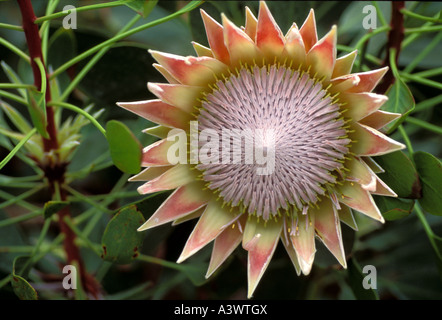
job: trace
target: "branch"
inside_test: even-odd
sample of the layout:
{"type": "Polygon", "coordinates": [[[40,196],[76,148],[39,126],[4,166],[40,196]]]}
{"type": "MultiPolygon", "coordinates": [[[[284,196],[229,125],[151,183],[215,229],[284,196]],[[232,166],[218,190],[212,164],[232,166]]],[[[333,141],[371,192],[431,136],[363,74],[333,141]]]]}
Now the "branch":
{"type": "Polygon", "coordinates": [[[379,86],[377,90],[382,93],[385,93],[391,85],[393,85],[395,81],[394,75],[390,63],[390,50],[395,49],[396,54],[395,59],[395,63],[397,66],[398,58],[400,53],[401,47],[402,42],[404,38],[404,18],[403,13],[400,11],[405,8],[405,1],[392,1],[392,11],[390,27],[391,27],[390,31],[388,35],[387,48],[387,52],[386,57],[384,61],[384,66],[388,66],[389,69],[384,78],[382,83],[379,86]]]}
{"type": "MultiPolygon", "coordinates": [[[[42,53],[41,42],[38,27],[35,23],[36,17],[30,0],[17,0],[19,5],[22,16],[22,23],[29,51],[31,67],[33,72],[34,84],[40,92],[41,91],[42,81],[42,77],[46,78],[47,89],[45,99],[47,103],[51,101],[51,92],[49,83],[49,79],[46,67],[45,67],[42,53]],[[43,64],[43,69],[46,74],[41,75],[39,66],[36,62],[37,57],[43,64]]],[[[46,108],[47,118],[47,131],[49,135],[49,139],[43,138],[44,151],[48,152],[53,149],[58,149],[58,144],[54,119],[53,107],[46,108]]]]}

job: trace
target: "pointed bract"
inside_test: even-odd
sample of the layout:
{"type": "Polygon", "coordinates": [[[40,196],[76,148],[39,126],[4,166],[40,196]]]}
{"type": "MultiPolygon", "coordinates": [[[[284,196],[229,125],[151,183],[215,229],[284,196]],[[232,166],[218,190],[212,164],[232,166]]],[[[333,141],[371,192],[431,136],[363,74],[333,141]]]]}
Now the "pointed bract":
{"type": "Polygon", "coordinates": [[[263,54],[273,62],[273,58],[281,54],[284,48],[284,37],[279,27],[275,21],[267,6],[264,1],[260,1],[260,8],[258,18],[256,37],[256,44],[259,49],[263,52],[263,54]]]}
{"type": "Polygon", "coordinates": [[[194,41],[191,41],[192,45],[196,53],[199,57],[203,56],[210,57],[214,57],[213,53],[211,49],[198,43],[194,41]]]}
{"type": "Polygon", "coordinates": [[[389,98],[386,96],[373,93],[363,92],[365,93],[343,93],[339,95],[339,100],[345,104],[341,107],[346,110],[345,116],[353,120],[354,121],[358,121],[364,118],[378,110],[389,98]]]}
{"type": "MultiPolygon", "coordinates": [[[[265,225],[262,223],[256,223],[255,232],[253,238],[247,243],[246,249],[248,252],[248,298],[251,298],[271,259],[275,250],[281,234],[282,228],[282,223],[269,220],[265,225]]],[[[249,220],[246,226],[254,222],[249,220]]]]}
{"type": "Polygon", "coordinates": [[[177,263],[181,263],[189,257],[194,254],[216,238],[221,232],[233,223],[237,219],[239,215],[238,213],[234,214],[221,208],[220,204],[215,201],[210,201],[205,210],[187,241],[183,251],[177,261],[177,263]]]}
{"type": "Polygon", "coordinates": [[[160,125],[152,127],[143,130],[142,132],[158,138],[163,139],[167,137],[171,129],[171,128],[160,125]]]}
{"type": "Polygon", "coordinates": [[[171,75],[164,67],[157,63],[154,63],[153,65],[157,71],[159,71],[170,84],[179,84],[180,82],[171,75]]]}
{"type": "Polygon", "coordinates": [[[246,21],[244,31],[252,40],[255,40],[256,38],[257,26],[257,19],[248,7],[247,6],[245,7],[246,11],[246,21]]]}
{"type": "Polygon", "coordinates": [[[215,240],[213,249],[207,273],[206,274],[206,278],[210,277],[222,264],[230,255],[236,248],[241,242],[242,238],[242,233],[240,229],[237,224],[241,222],[236,222],[230,226],[225,229],[215,240]]]}
{"type": "Polygon", "coordinates": [[[222,15],[222,19],[224,28],[224,39],[230,55],[231,61],[232,66],[237,66],[243,63],[247,63],[251,64],[253,60],[257,58],[257,49],[253,40],[244,32],[236,26],[224,15],[222,15]]]}
{"type": "Polygon", "coordinates": [[[338,211],[339,219],[344,223],[357,232],[358,228],[352,212],[350,208],[348,206],[344,205],[342,205],[340,210],[338,211]]]}
{"type": "Polygon", "coordinates": [[[162,166],[160,167],[149,167],[145,169],[138,174],[130,178],[129,181],[148,181],[157,178],[167,171],[173,167],[171,166],[162,166]]]}
{"type": "Polygon", "coordinates": [[[324,78],[326,82],[331,78],[333,71],[336,59],[336,43],[337,39],[336,32],[336,26],[333,26],[329,33],[316,43],[310,50],[307,55],[307,65],[311,67],[311,74],[316,75],[316,77],[320,79],[324,78]]]}
{"type": "Polygon", "coordinates": [[[381,110],[377,110],[377,111],[360,120],[360,123],[373,128],[377,130],[381,129],[388,124],[397,119],[401,117],[401,114],[389,112],[381,110]]]}
{"type": "Polygon", "coordinates": [[[160,100],[146,100],[148,101],[128,102],[120,102],[116,104],[146,119],[159,124],[169,127],[184,129],[184,130],[188,129],[189,123],[192,118],[189,114],[179,109],[160,100]]]}
{"type": "Polygon", "coordinates": [[[190,57],[192,56],[185,57],[167,53],[151,50],[149,50],[152,56],[176,79],[182,84],[196,86],[205,85],[215,80],[215,75],[224,71],[226,67],[223,63],[216,59],[208,57],[190,57]]]}
{"type": "Polygon", "coordinates": [[[293,244],[290,240],[290,238],[287,231],[284,231],[285,235],[281,237],[282,242],[292,263],[295,268],[296,272],[298,276],[301,274],[301,269],[299,264],[299,260],[295,249],[293,246],[293,244]]]}
{"type": "Polygon", "coordinates": [[[293,62],[295,66],[304,65],[307,57],[306,51],[302,37],[295,23],[287,33],[283,55],[287,55],[293,62]]]}
{"type": "Polygon", "coordinates": [[[356,85],[348,90],[348,92],[370,92],[374,89],[385,74],[388,70],[388,66],[383,68],[365,72],[357,73],[353,75],[360,77],[359,78],[360,80],[357,85],[356,85]]]}
{"type": "Polygon", "coordinates": [[[345,182],[343,185],[338,187],[341,194],[339,201],[353,209],[354,209],[370,217],[383,223],[384,219],[376,205],[369,191],[365,190],[360,186],[358,184],[349,182],[345,182]]]}
{"type": "Polygon", "coordinates": [[[318,40],[317,33],[315,16],[314,11],[315,10],[311,9],[308,16],[303,24],[300,29],[300,33],[303,39],[305,46],[306,52],[310,52],[308,51],[315,45],[318,40]]]}
{"type": "Polygon", "coordinates": [[[352,67],[357,55],[357,50],[354,51],[337,59],[336,60],[336,61],[332,75],[332,79],[335,78],[346,75],[351,73],[352,67]]]}
{"type": "Polygon", "coordinates": [[[201,182],[194,182],[187,185],[185,185],[175,190],[163,203],[157,210],[137,231],[141,231],[167,223],[186,216],[206,205],[210,198],[205,193],[201,193],[201,182]]]}
{"type": "Polygon", "coordinates": [[[169,148],[177,142],[173,141],[168,141],[167,139],[163,139],[154,143],[143,149],[142,161],[141,164],[143,167],[160,166],[170,166],[171,164],[169,161],[167,156],[169,148]]]}
{"type": "Polygon", "coordinates": [[[370,127],[366,126],[362,124],[355,123],[352,128],[355,132],[351,134],[352,140],[357,142],[352,149],[355,154],[359,156],[376,156],[385,154],[400,150],[405,148],[405,145],[394,140],[390,138],[376,130],[370,127]]]}
{"type": "Polygon", "coordinates": [[[347,181],[355,182],[361,185],[365,190],[372,191],[376,190],[376,176],[367,165],[363,161],[356,157],[356,158],[350,156],[348,161],[345,164],[345,169],[346,167],[349,171],[346,177],[347,181]]]}
{"type": "Polygon", "coordinates": [[[380,177],[376,177],[376,190],[371,193],[374,195],[378,195],[392,197],[397,197],[397,194],[380,179],[378,178],[380,177]]]}
{"type": "Polygon", "coordinates": [[[298,214],[296,226],[296,229],[291,231],[291,236],[290,236],[293,246],[297,252],[298,260],[301,270],[304,275],[308,275],[310,272],[313,264],[314,258],[316,252],[315,239],[314,215],[306,214],[307,215],[298,214]]]}
{"type": "Polygon", "coordinates": [[[201,14],[204,23],[209,45],[213,53],[214,57],[225,63],[230,63],[230,56],[226,46],[224,42],[224,36],[223,27],[203,10],[201,9],[201,14]]]}
{"type": "Polygon", "coordinates": [[[189,165],[178,164],[174,166],[168,170],[160,176],[144,184],[136,190],[141,194],[151,193],[161,191],[174,189],[195,181],[196,176],[194,172],[192,172],[189,165]]]}
{"type": "Polygon", "coordinates": [[[337,211],[332,202],[328,199],[324,199],[320,204],[320,209],[312,208],[311,207],[310,211],[315,217],[315,229],[318,236],[343,267],[346,268],[347,264],[346,263],[345,254],[343,246],[341,229],[339,217],[337,211]]]}
{"type": "Polygon", "coordinates": [[[202,92],[203,92],[204,88],[196,86],[191,86],[176,84],[149,83],[148,83],[149,90],[165,103],[172,105],[188,113],[195,112],[194,107],[197,103],[197,99],[200,97],[202,92]]]}

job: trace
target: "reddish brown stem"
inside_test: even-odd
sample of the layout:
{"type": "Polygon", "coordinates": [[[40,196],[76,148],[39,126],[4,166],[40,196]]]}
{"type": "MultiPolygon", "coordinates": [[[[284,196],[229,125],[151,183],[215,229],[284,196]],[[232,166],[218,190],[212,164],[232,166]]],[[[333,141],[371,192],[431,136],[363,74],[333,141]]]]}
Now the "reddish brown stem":
{"type": "MultiPolygon", "coordinates": [[[[38,27],[34,22],[36,18],[32,5],[30,0],[17,0],[21,11],[23,22],[22,22],[25,35],[29,50],[29,54],[31,58],[31,66],[34,78],[34,84],[40,91],[42,84],[40,70],[34,59],[40,58],[44,66],[41,44],[41,39],[39,33],[38,27]]],[[[48,152],[54,149],[58,149],[58,144],[54,119],[53,107],[46,107],[47,119],[47,131],[49,135],[49,139],[43,138],[44,151],[48,152]]],[[[46,67],[44,67],[47,87],[46,88],[46,94],[45,99],[47,103],[51,101],[51,97],[49,79],[46,67]]]]}
{"type": "MultiPolygon", "coordinates": [[[[69,207],[66,207],[58,212],[60,232],[65,235],[63,244],[67,257],[68,264],[76,264],[79,268],[79,273],[84,289],[95,297],[98,297],[99,291],[99,286],[95,279],[87,273],[82,260],[79,249],[75,242],[76,235],[64,220],[71,216],[69,207]]],[[[23,22],[23,26],[29,51],[34,79],[34,84],[40,91],[42,85],[40,69],[35,61],[36,58],[40,58],[41,62],[44,64],[41,45],[41,39],[39,33],[38,27],[35,23],[36,17],[32,5],[31,0],[17,0],[21,11],[23,22]]],[[[49,182],[49,186],[53,195],[55,195],[57,191],[56,185],[60,186],[64,183],[66,170],[66,163],[59,163],[57,156],[49,163],[44,163],[40,164],[45,173],[45,175],[49,182]]],[[[57,139],[57,133],[55,125],[53,107],[46,107],[47,123],[47,130],[49,135],[49,139],[43,138],[44,151],[48,152],[52,150],[57,150],[59,146],[57,139]]],[[[46,94],[45,96],[46,104],[51,101],[51,97],[48,72],[44,65],[44,70],[46,79],[46,94]]],[[[62,201],[66,201],[67,197],[65,190],[61,189],[60,196],[62,201]]]]}
{"type": "Polygon", "coordinates": [[[390,65],[390,49],[394,48],[396,52],[395,63],[397,64],[402,42],[404,38],[404,17],[400,10],[402,10],[405,6],[405,1],[392,1],[391,29],[388,35],[387,49],[387,53],[384,62],[384,66],[388,66],[390,67],[384,78],[383,82],[378,86],[378,92],[385,93],[392,84],[394,84],[395,80],[392,69],[390,65]]]}

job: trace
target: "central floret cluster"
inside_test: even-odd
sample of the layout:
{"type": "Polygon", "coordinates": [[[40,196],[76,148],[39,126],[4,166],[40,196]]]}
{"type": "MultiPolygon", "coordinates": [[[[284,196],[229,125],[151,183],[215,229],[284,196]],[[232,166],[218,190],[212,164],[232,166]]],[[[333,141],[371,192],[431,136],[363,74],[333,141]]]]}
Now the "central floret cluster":
{"type": "Polygon", "coordinates": [[[227,145],[219,144],[219,157],[212,163],[199,164],[197,168],[203,172],[203,178],[211,190],[218,190],[225,203],[246,209],[249,214],[257,215],[267,220],[292,206],[302,212],[304,207],[316,203],[319,196],[327,192],[327,185],[334,185],[337,178],[336,174],[341,167],[351,141],[346,135],[345,123],[339,112],[339,105],[323,87],[321,82],[313,80],[308,73],[294,70],[284,66],[273,66],[243,68],[225,81],[219,80],[211,93],[206,96],[198,117],[199,129],[203,131],[210,129],[215,130],[220,137],[228,131],[238,133],[227,145]],[[266,157],[264,163],[256,157],[262,154],[266,157]],[[234,147],[235,142],[240,142],[240,149],[234,147]],[[232,163],[236,156],[240,161],[232,163]],[[226,163],[223,158],[231,161],[226,163]]]}

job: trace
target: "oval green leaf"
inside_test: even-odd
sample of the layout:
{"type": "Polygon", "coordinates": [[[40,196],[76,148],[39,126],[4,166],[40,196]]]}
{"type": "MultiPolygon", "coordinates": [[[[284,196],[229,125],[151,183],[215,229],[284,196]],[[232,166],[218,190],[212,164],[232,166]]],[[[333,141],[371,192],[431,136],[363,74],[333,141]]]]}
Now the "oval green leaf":
{"type": "Polygon", "coordinates": [[[143,241],[145,235],[136,230],[146,221],[135,205],[131,205],[120,210],[111,220],[103,233],[102,244],[103,252],[102,257],[104,260],[121,264],[128,264],[138,257],[143,241]]]}
{"type": "Polygon", "coordinates": [[[421,195],[421,187],[417,172],[413,164],[403,151],[397,151],[392,153],[375,158],[375,161],[386,171],[383,173],[379,173],[378,177],[383,181],[401,198],[418,199],[421,195]]]}
{"type": "Polygon", "coordinates": [[[12,281],[11,279],[11,284],[14,292],[20,300],[38,300],[38,295],[35,289],[23,278],[19,276],[13,276],[12,281]]]}
{"type": "Polygon", "coordinates": [[[442,164],[440,160],[427,152],[416,152],[414,155],[414,159],[417,170],[418,171],[422,186],[422,197],[418,200],[423,209],[428,212],[435,215],[442,215],[442,164]]]}
{"type": "Polygon", "coordinates": [[[120,122],[115,120],[112,120],[107,123],[106,130],[106,134],[109,145],[111,157],[113,162],[117,168],[126,173],[134,174],[138,173],[141,169],[142,148],[139,142],[127,126],[120,122]]]}

